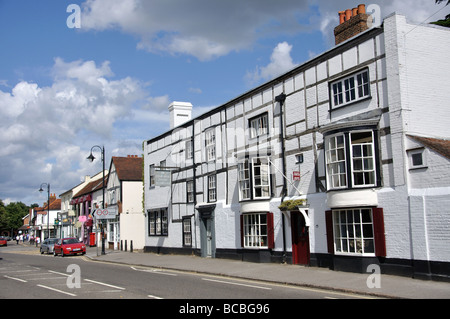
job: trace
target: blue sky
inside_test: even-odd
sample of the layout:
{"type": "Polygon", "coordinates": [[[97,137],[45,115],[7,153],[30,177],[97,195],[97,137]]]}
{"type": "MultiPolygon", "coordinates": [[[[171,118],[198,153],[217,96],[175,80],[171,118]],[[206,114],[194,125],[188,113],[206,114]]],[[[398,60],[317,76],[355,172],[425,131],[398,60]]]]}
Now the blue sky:
{"type": "MultiPolygon", "coordinates": [[[[360,3],[354,1],[280,0],[101,0],[0,0],[0,199],[6,202],[19,201],[42,204],[47,197],[37,192],[41,183],[51,183],[51,193],[60,194],[78,184],[85,175],[93,175],[101,170],[101,162],[90,163],[86,159],[93,145],[105,145],[106,161],[108,167],[111,156],[142,155],[141,143],[168,130],[169,122],[167,107],[172,101],[192,102],[196,115],[218,106],[329,49],[333,46],[333,29],[338,23],[338,11],[355,7],[360,3]],[[66,9],[73,3],[81,8],[81,29],[70,29],[65,21],[72,13],[66,9]]],[[[404,14],[413,22],[422,22],[437,12],[429,22],[444,17],[450,10],[445,4],[435,5],[434,0],[392,1],[371,1],[379,6],[383,17],[395,11],[404,14]]]]}

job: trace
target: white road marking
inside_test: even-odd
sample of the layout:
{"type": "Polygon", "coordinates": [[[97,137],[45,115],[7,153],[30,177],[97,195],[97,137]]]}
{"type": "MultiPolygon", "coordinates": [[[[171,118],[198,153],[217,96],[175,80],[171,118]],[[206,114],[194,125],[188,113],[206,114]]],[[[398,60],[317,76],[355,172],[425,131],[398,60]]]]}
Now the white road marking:
{"type": "Polygon", "coordinates": [[[97,284],[109,287],[116,289],[123,290],[127,289],[125,288],[116,286],[100,282],[88,279],[83,279],[86,281],[97,284]]]}
{"type": "Polygon", "coordinates": [[[225,281],[210,279],[206,278],[202,278],[202,280],[214,282],[222,283],[226,284],[242,286],[247,287],[259,289],[270,290],[272,290],[272,288],[266,287],[257,286],[253,285],[238,283],[225,281]]]}
{"type": "Polygon", "coordinates": [[[163,298],[152,295],[148,295],[148,298],[160,300],[165,299],[163,298]]]}
{"type": "Polygon", "coordinates": [[[57,292],[68,295],[73,297],[77,297],[75,296],[77,295],[70,293],[60,290],[50,287],[42,285],[36,285],[39,287],[43,288],[57,292]]]}
{"type": "Polygon", "coordinates": [[[138,269],[132,266],[131,269],[135,270],[136,271],[147,272],[157,274],[171,276],[177,276],[179,275],[171,273],[163,272],[161,270],[155,269],[138,269]]]}
{"type": "Polygon", "coordinates": [[[10,279],[26,283],[27,281],[22,279],[11,277],[6,275],[3,277],[10,279]]]}

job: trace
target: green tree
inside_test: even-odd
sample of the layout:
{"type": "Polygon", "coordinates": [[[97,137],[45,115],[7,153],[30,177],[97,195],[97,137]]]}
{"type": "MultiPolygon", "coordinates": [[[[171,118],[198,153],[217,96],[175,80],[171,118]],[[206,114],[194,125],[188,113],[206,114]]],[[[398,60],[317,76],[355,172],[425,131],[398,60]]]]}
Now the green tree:
{"type": "MultiPolygon", "coordinates": [[[[446,27],[450,27],[450,14],[446,16],[445,19],[437,20],[439,21],[431,22],[431,24],[433,24],[438,25],[446,27]]],[[[446,6],[450,4],[450,0],[435,0],[435,3],[438,4],[442,3],[443,2],[447,1],[446,6]]]]}
{"type": "Polygon", "coordinates": [[[2,201],[0,201],[0,232],[6,231],[10,231],[12,229],[16,230],[23,225],[23,219],[29,212],[29,207],[21,202],[10,203],[6,207],[2,201]]]}
{"type": "Polygon", "coordinates": [[[0,200],[0,232],[8,229],[8,223],[7,218],[6,209],[2,200],[0,200]]]}

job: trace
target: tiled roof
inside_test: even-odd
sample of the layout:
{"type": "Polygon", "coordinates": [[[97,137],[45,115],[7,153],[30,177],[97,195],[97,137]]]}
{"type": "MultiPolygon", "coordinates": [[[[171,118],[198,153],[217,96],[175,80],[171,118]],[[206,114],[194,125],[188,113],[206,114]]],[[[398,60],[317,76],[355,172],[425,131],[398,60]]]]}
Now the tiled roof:
{"type": "Polygon", "coordinates": [[[421,137],[412,135],[408,135],[408,136],[430,149],[449,159],[450,159],[450,140],[441,139],[433,138],[421,137]]]}
{"type": "MultiPolygon", "coordinates": [[[[102,179],[103,178],[101,178],[90,182],[83,188],[77,193],[74,196],[73,194],[73,198],[76,198],[85,195],[90,194],[96,191],[97,190],[102,189],[103,184],[102,179]]],[[[108,174],[106,174],[105,177],[105,188],[106,186],[107,181],[108,177],[108,174]]]]}
{"type": "Polygon", "coordinates": [[[112,162],[114,163],[119,180],[124,181],[142,181],[143,159],[142,157],[132,156],[127,157],[112,157],[112,162]]]}
{"type": "MultiPolygon", "coordinates": [[[[50,200],[50,210],[60,210],[61,208],[61,199],[56,199],[51,197],[50,200]]],[[[47,203],[44,203],[44,207],[36,207],[35,210],[38,214],[46,215],[48,208],[48,207],[47,203]]]]}

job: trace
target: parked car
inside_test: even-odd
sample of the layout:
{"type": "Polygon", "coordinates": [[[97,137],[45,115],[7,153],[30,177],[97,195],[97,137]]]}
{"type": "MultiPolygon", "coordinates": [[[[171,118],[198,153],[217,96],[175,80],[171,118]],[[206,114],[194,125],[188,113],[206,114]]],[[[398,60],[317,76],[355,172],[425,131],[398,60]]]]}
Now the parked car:
{"type": "Polygon", "coordinates": [[[7,246],[7,238],[2,236],[0,238],[0,246],[7,246]]]}
{"type": "Polygon", "coordinates": [[[60,239],[54,244],[53,255],[56,256],[59,254],[63,257],[66,255],[75,255],[79,254],[83,255],[86,254],[86,245],[78,240],[77,238],[62,238],[64,239],[60,239]]]}
{"type": "Polygon", "coordinates": [[[54,248],[54,244],[59,240],[56,238],[49,238],[51,239],[47,239],[41,244],[40,249],[41,254],[47,253],[48,254],[53,253],[54,248]]]}

